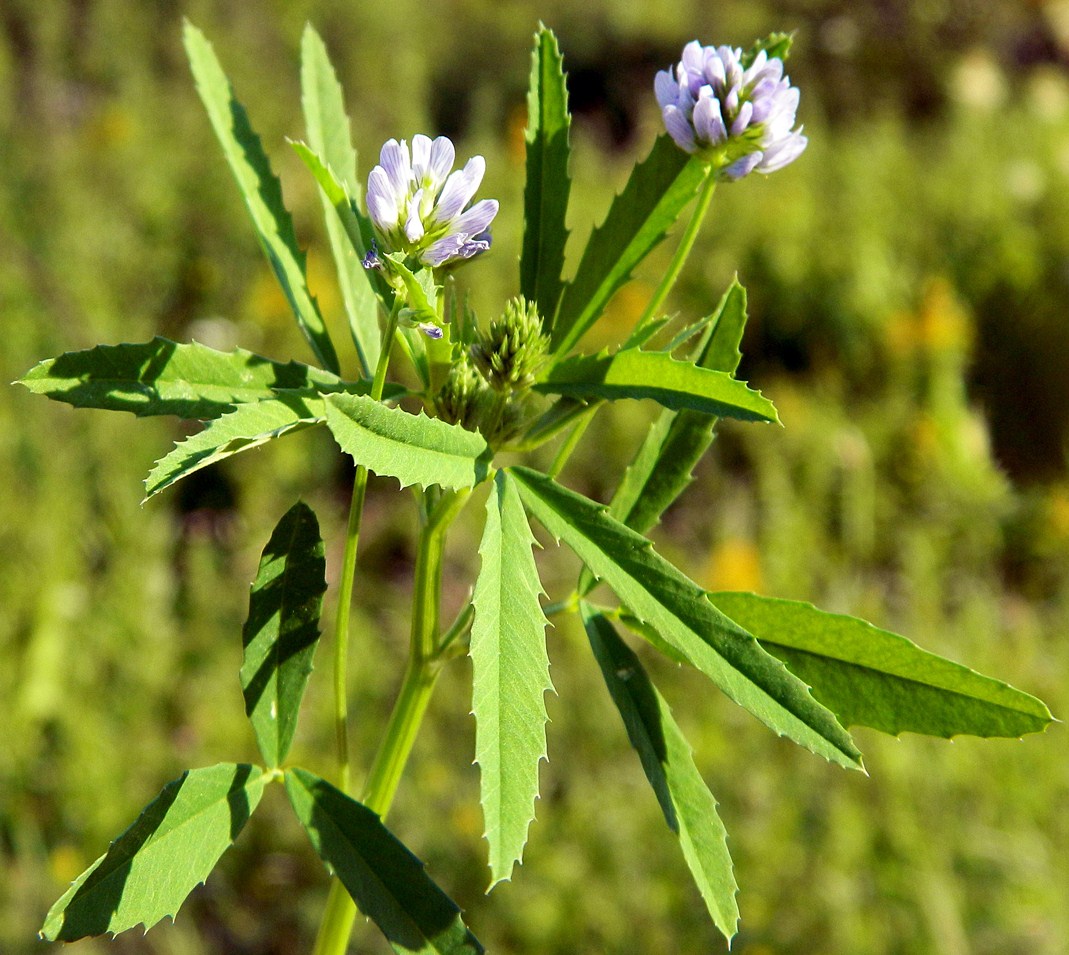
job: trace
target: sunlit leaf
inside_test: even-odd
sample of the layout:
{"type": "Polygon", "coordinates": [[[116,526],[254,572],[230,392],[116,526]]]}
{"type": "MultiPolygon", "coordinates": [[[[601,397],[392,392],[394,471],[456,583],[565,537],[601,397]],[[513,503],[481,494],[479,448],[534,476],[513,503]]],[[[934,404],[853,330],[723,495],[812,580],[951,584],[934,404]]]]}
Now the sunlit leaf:
{"type": "Polygon", "coordinates": [[[361,911],[377,925],[396,952],[417,955],[478,955],[485,950],[463,923],[460,909],[428,876],[422,863],[387,829],[376,814],[315,775],[303,769],[291,769],[285,773],[285,785],[294,810],[319,855],[341,881],[361,911]]]}
{"type": "Polygon", "coordinates": [[[360,464],[377,474],[396,478],[403,487],[414,484],[426,487],[437,484],[445,488],[457,489],[474,487],[489,475],[492,453],[482,435],[438,419],[386,406],[366,396],[334,394],[326,397],[326,416],[327,424],[341,448],[360,464]]]}
{"type": "Polygon", "coordinates": [[[298,245],[291,217],[283,202],[281,186],[271,167],[259,137],[251,127],[246,111],[238,100],[209,43],[201,32],[187,21],[185,25],[184,40],[197,88],[249,212],[261,245],[288,300],[302,332],[323,367],[337,373],[339,369],[338,358],[315,299],[310,293],[307,282],[305,255],[298,245]]]}
{"type": "Polygon", "coordinates": [[[198,343],[180,344],[158,336],[147,343],[103,345],[39,362],[19,382],[32,391],[75,406],[130,412],[138,416],[175,415],[182,418],[206,420],[220,417],[240,404],[274,398],[276,389],[307,390],[337,390],[345,387],[341,379],[330,373],[297,362],[279,363],[241,349],[223,352],[198,343]]]}
{"type": "Polygon", "coordinates": [[[685,860],[714,922],[729,941],[734,936],[739,916],[736,900],[737,887],[726,842],[727,834],[717,812],[717,805],[693,761],[692,750],[672,716],[670,708],[650,680],[636,655],[627,647],[608,620],[582,602],[580,609],[583,623],[607,687],[623,719],[631,744],[636,750],[670,828],[678,835],[685,860]]]}
{"type": "Polygon", "coordinates": [[[710,593],[711,602],[753,633],[767,650],[784,661],[788,668],[812,687],[814,695],[838,716],[843,725],[864,725],[895,735],[906,731],[947,738],[961,734],[985,737],[1016,737],[1044,729],[1053,718],[1043,702],[1010,686],[924,650],[907,639],[850,616],[824,612],[807,603],[763,597],[749,593],[710,593]]]}
{"type": "Polygon", "coordinates": [[[552,689],[545,640],[546,620],[538,598],[542,591],[532,553],[533,538],[514,483],[505,471],[498,471],[487,505],[487,517],[480,547],[481,567],[473,595],[475,614],[470,645],[473,673],[473,711],[476,721],[476,761],[480,766],[481,796],[493,883],[509,879],[515,863],[520,861],[538,794],[539,762],[547,756],[545,692],[552,689]]]}
{"type": "Polygon", "coordinates": [[[143,923],[146,931],[166,916],[173,918],[190,892],[207,878],[219,858],[237,836],[261,799],[265,778],[262,770],[252,765],[225,763],[189,771],[166,786],[131,826],[112,843],[107,853],[81,874],[48,913],[40,935],[49,940],[69,941],[109,933],[116,934],[143,923]]]}
{"type": "Polygon", "coordinates": [[[752,636],[716,609],[699,587],[653,550],[648,540],[612,518],[605,507],[559,485],[541,473],[522,467],[511,468],[525,506],[554,537],[570,546],[596,577],[607,582],[630,612],[653,628],[667,644],[713,681],[731,698],[776,732],[842,766],[860,768],[860,753],[833,715],[810,695],[807,687],[761,647],[752,636]]]}
{"type": "Polygon", "coordinates": [[[646,160],[635,167],[625,188],[614,200],[604,222],[591,235],[574,277],[565,288],[553,330],[552,347],[557,354],[564,354],[577,344],[583,335],[600,316],[611,297],[630,277],[633,269],[663,239],[682,211],[695,196],[708,172],[707,165],[683,152],[666,133],[658,138],[646,160]]]}
{"type": "Polygon", "coordinates": [[[261,754],[270,767],[278,766],[286,757],[292,743],[300,707],[318,640],[323,595],[326,589],[324,548],[315,514],[308,505],[298,501],[280,520],[261,556],[257,575],[252,585],[248,616],[243,629],[243,659],[240,676],[246,711],[252,725],[261,754]]]}
{"type": "Polygon", "coordinates": [[[568,111],[568,93],[557,39],[551,30],[541,26],[535,37],[527,103],[528,121],[526,132],[526,181],[524,197],[524,229],[520,265],[520,290],[527,300],[536,304],[549,331],[562,288],[561,276],[568,233],[565,223],[571,182],[568,173],[570,115],[568,111]]]}

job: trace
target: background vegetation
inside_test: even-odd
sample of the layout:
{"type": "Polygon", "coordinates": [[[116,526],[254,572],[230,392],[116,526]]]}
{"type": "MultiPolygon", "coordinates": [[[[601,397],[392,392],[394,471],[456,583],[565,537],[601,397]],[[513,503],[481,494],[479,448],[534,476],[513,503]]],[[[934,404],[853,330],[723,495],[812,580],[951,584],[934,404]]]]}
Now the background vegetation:
{"type": "MultiPolygon", "coordinates": [[[[12,381],[38,359],[100,342],[143,341],[155,334],[306,358],[196,98],[179,42],[182,15],[209,33],[280,170],[336,340],[345,339],[312,184],[282,140],[300,136],[296,67],[302,23],[315,22],[342,74],[365,171],[386,137],[446,132],[489,160],[484,194],[502,199],[493,258],[469,275],[483,317],[511,292],[521,216],[523,111],[530,35],[540,17],[559,33],[570,75],[576,119],[572,230],[588,231],[656,129],[651,77],[692,37],[741,45],[775,28],[799,30],[790,69],[812,145],[800,162],[772,178],[722,189],[675,307],[703,315],[737,269],[752,298],[743,375],[776,401],[787,428],[729,428],[659,532],[660,546],[709,586],[756,590],[856,613],[1045,698],[1057,716],[1069,712],[1069,508],[1066,310],[1069,293],[1069,3],[961,0],[721,2],[427,2],[4,0],[0,20],[0,380],[12,381]]],[[[0,660],[0,950],[29,953],[46,908],[157,790],[186,766],[255,756],[236,679],[246,590],[271,527],[299,493],[316,507],[334,557],[340,552],[349,477],[325,434],[300,435],[211,471],[141,508],[141,479],[177,434],[166,422],[75,411],[9,388],[0,401],[0,660]]],[[[739,953],[1061,953],[1069,936],[1069,770],[1063,729],[1020,742],[898,740],[860,732],[871,778],[840,772],[768,733],[682,670],[660,676],[727,822],[743,894],[739,953]]],[[[568,621],[552,632],[551,756],[523,870],[488,898],[465,664],[448,673],[390,819],[496,953],[721,951],[575,626],[568,621]]],[[[278,801],[265,807],[173,926],[80,947],[86,953],[286,953],[307,950],[324,897],[324,874],[278,801]]],[[[403,664],[411,516],[388,481],[371,487],[354,675],[358,765],[365,765],[403,664]]],[[[648,418],[632,406],[599,416],[593,450],[572,460],[565,481],[604,498],[648,418]]],[[[312,687],[295,758],[329,773],[328,675],[323,660],[312,687]]],[[[641,279],[624,290],[598,334],[604,342],[631,325],[648,288],[641,279]]],[[[470,527],[453,540],[451,575],[458,603],[470,584],[476,542],[470,527]]],[[[357,930],[357,951],[384,951],[372,928],[357,930]]],[[[561,589],[575,569],[560,562],[561,589]]]]}

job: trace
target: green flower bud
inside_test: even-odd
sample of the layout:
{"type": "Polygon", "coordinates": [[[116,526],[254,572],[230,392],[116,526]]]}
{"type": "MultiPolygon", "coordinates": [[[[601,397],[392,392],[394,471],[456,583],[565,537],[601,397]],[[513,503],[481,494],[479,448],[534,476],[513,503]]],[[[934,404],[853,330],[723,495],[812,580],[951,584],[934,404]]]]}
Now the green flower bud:
{"type": "Polygon", "coordinates": [[[549,337],[543,333],[541,319],[534,304],[528,302],[521,296],[508,301],[501,317],[492,321],[488,331],[479,335],[477,340],[471,347],[470,356],[483,377],[497,392],[529,389],[548,353],[549,337]]]}

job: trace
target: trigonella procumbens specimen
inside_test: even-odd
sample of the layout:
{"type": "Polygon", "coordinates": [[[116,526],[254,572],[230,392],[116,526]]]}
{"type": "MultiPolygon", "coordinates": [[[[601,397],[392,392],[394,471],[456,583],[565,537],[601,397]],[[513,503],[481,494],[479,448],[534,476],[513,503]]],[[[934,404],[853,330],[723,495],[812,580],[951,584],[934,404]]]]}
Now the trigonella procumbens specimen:
{"type": "Polygon", "coordinates": [[[491,240],[488,229],[498,210],[497,200],[482,200],[467,208],[484,177],[485,162],[482,156],[473,156],[461,170],[452,172],[456,151],[450,140],[442,135],[434,140],[419,134],[413,136],[411,154],[406,140],[390,140],[382,147],[379,164],[372,169],[368,179],[367,210],[385,252],[402,251],[433,269],[465,260],[489,249],[491,240]]]}
{"type": "Polygon", "coordinates": [[[654,87],[668,133],[684,151],[701,155],[717,165],[720,178],[739,179],[753,171],[769,173],[782,168],[798,157],[805,148],[808,140],[794,127],[800,92],[790,84],[781,59],[760,49],[749,64],[740,48],[703,46],[696,40],[686,45],[674,72],[665,69],[656,75],[654,87]]]}

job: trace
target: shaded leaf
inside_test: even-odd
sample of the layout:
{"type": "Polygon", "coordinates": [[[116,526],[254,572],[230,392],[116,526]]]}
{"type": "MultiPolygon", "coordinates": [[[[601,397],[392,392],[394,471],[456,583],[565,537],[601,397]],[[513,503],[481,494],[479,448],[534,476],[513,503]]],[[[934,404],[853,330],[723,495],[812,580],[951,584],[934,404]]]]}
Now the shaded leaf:
{"type": "Polygon", "coordinates": [[[377,474],[396,478],[403,487],[417,483],[425,488],[435,484],[452,489],[471,488],[489,476],[492,453],[482,435],[440,420],[386,406],[366,396],[334,394],[326,397],[326,416],[327,424],[342,450],[352,456],[355,461],[377,474]]]}
{"type": "Polygon", "coordinates": [[[476,721],[476,761],[480,766],[481,796],[493,883],[510,879],[514,864],[521,859],[538,792],[539,762],[547,757],[545,692],[552,689],[545,639],[546,620],[539,601],[542,590],[531,549],[535,542],[515,486],[507,471],[498,471],[487,504],[487,518],[480,546],[481,567],[474,590],[475,617],[471,632],[470,652],[473,670],[473,711],[476,721]]]}
{"type": "Polygon", "coordinates": [[[138,416],[173,415],[186,419],[212,420],[234,409],[236,405],[275,397],[274,389],[309,390],[336,390],[346,387],[339,377],[297,362],[279,363],[239,348],[225,353],[195,342],[182,345],[159,336],[146,343],[97,346],[37,363],[19,382],[32,391],[75,406],[130,412],[138,416]]]}
{"type": "Polygon", "coordinates": [[[574,277],[564,290],[559,310],[552,332],[552,346],[556,354],[564,354],[575,345],[600,316],[611,297],[630,277],[633,269],[663,239],[682,211],[695,196],[709,171],[707,165],[683,152],[667,134],[662,134],[655,143],[647,159],[635,167],[623,191],[615,198],[603,223],[592,232],[574,277]]]}
{"type": "Polygon", "coordinates": [[[326,589],[324,548],[315,514],[309,506],[299,501],[281,518],[261,556],[257,575],[252,585],[248,616],[243,629],[243,659],[240,676],[246,711],[252,725],[261,754],[270,767],[276,767],[286,758],[295,732],[300,705],[311,669],[318,640],[323,596],[326,589]]]}
{"type": "Polygon", "coordinates": [[[610,621],[581,602],[580,610],[586,632],[610,693],[624,721],[629,739],[638,754],[670,828],[678,835],[683,855],[716,927],[731,941],[740,918],[736,901],[737,887],[727,846],[727,834],[717,812],[717,805],[694,763],[691,748],[674,719],[666,702],[656,689],[638,659],[617,634],[610,621]]]}
{"type": "Polygon", "coordinates": [[[1032,696],[924,650],[907,639],[850,616],[823,612],[810,604],[741,593],[710,593],[711,602],[753,633],[767,650],[784,661],[789,669],[812,687],[814,695],[838,716],[843,725],[864,725],[895,735],[906,731],[947,738],[961,734],[989,737],[1016,737],[1044,729],[1053,720],[1046,705],[1032,696]]]}
{"type": "Polygon", "coordinates": [[[526,133],[526,181],[524,197],[524,229],[520,263],[520,292],[527,300],[536,304],[546,330],[550,331],[562,288],[561,276],[568,233],[565,222],[570,189],[568,167],[570,151],[569,136],[571,118],[568,109],[568,95],[558,42],[552,31],[541,25],[535,37],[527,100],[528,122],[526,133]]]}
{"type": "Polygon", "coordinates": [[[190,770],[167,785],[143,811],[136,821],[110,845],[108,852],[82,873],[49,912],[40,933],[47,940],[71,941],[107,933],[116,934],[143,923],[146,931],[167,915],[173,918],[190,892],[204,880],[243,827],[261,798],[265,777],[260,768],[245,764],[222,763],[212,767],[190,770]]]}
{"type": "MultiPolygon", "coordinates": [[[[302,105],[311,150],[321,156],[325,166],[331,169],[346,192],[344,208],[349,208],[349,197],[359,195],[360,185],[357,176],[357,154],[351,144],[350,122],[344,106],[343,92],[331,63],[324,43],[313,27],[307,23],[302,38],[301,73],[302,105]]],[[[320,195],[324,208],[327,231],[335,263],[352,337],[357,349],[365,376],[371,377],[379,357],[381,332],[379,328],[376,298],[362,263],[367,247],[359,232],[360,241],[354,242],[339,219],[338,203],[323,190],[320,195]]],[[[360,214],[353,203],[354,219],[360,214]]]]}
{"type": "Polygon", "coordinates": [[[860,769],[860,753],[833,715],[810,695],[807,687],[759,645],[751,635],[716,609],[699,587],[653,550],[649,541],[612,518],[605,507],[559,485],[546,476],[527,468],[511,468],[525,506],[554,537],[565,542],[597,577],[608,583],[631,613],[657,631],[660,637],[738,703],[776,732],[840,765],[860,769]]]}
{"type": "Polygon", "coordinates": [[[361,911],[377,925],[396,952],[423,955],[478,955],[485,950],[463,923],[459,907],[429,878],[422,863],[387,829],[376,814],[315,775],[303,769],[291,769],[285,773],[285,785],[294,810],[319,855],[341,881],[361,911]]]}
{"type": "Polygon", "coordinates": [[[649,399],[671,409],[689,409],[706,414],[751,421],[779,422],[773,403],[726,372],[708,369],[690,362],[680,361],[663,351],[648,351],[632,348],[609,354],[572,357],[554,365],[534,387],[538,391],[588,399],[649,399]]]}
{"type": "Polygon", "coordinates": [[[248,209],[261,245],[288,300],[301,330],[320,363],[335,374],[339,369],[338,358],[316,302],[308,289],[305,255],[298,245],[291,217],[283,202],[281,186],[271,167],[259,137],[251,127],[246,111],[238,100],[209,43],[201,32],[187,21],[184,30],[184,42],[198,90],[216,135],[248,209]]]}

